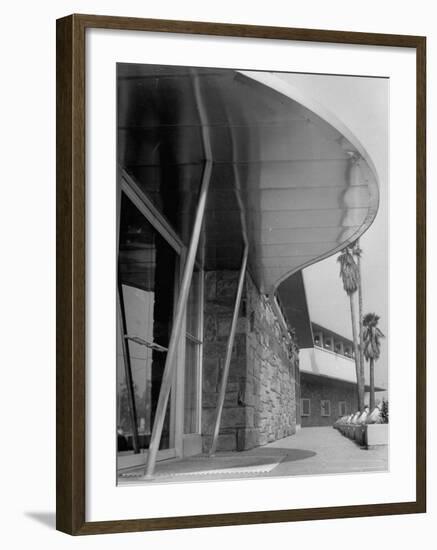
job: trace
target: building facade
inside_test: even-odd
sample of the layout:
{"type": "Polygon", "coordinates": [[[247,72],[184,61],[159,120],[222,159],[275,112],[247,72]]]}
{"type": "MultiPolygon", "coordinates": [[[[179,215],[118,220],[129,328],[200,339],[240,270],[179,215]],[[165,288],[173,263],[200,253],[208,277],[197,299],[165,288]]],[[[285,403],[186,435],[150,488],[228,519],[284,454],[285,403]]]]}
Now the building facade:
{"type": "Polygon", "coordinates": [[[302,427],[311,426],[323,426],[332,425],[339,417],[356,412],[358,405],[355,364],[355,358],[353,350],[353,342],[314,323],[311,323],[314,347],[300,349],[301,421],[302,427]]]}
{"type": "MultiPolygon", "coordinates": [[[[317,426],[331,426],[339,417],[356,412],[358,408],[358,400],[356,380],[356,369],[353,342],[349,339],[312,321],[307,299],[303,273],[299,272],[290,277],[280,286],[279,291],[284,312],[290,324],[294,327],[299,348],[299,372],[296,378],[297,409],[296,416],[298,426],[304,427],[317,426]]],[[[366,373],[365,392],[369,391],[368,378],[366,373]]],[[[386,389],[376,386],[375,391],[380,392],[386,389]]]]}

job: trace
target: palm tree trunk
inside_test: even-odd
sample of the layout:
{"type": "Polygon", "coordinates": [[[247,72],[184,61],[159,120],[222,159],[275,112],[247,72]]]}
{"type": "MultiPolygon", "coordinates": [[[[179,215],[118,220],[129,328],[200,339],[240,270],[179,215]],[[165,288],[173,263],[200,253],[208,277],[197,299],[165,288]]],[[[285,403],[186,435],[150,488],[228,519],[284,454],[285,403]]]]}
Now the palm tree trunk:
{"type": "Polygon", "coordinates": [[[354,347],[355,363],[357,383],[358,410],[362,411],[364,403],[364,388],[361,383],[360,368],[359,350],[357,334],[356,312],[355,303],[353,298],[353,294],[349,294],[351,311],[352,329],[353,343],[354,347]]]}
{"type": "Polygon", "coordinates": [[[375,407],[375,396],[374,375],[374,359],[370,357],[370,411],[373,411],[375,407]]]}
{"type": "MultiPolygon", "coordinates": [[[[363,329],[363,302],[362,289],[361,266],[361,256],[359,253],[357,256],[358,280],[358,290],[359,312],[359,354],[360,376],[360,384],[363,390],[363,407],[364,405],[364,395],[365,381],[364,358],[364,352],[363,329]]],[[[359,250],[359,240],[357,240],[356,245],[359,250]]]]}

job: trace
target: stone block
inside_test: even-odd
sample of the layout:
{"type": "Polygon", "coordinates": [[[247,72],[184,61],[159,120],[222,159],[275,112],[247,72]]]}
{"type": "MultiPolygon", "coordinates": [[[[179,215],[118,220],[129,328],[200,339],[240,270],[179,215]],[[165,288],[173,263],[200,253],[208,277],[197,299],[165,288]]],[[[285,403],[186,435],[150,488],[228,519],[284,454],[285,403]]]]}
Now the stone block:
{"type": "MultiPolygon", "coordinates": [[[[237,451],[237,440],[236,431],[228,433],[220,433],[218,437],[217,444],[217,451],[237,451]]],[[[211,447],[212,440],[212,436],[204,436],[202,439],[202,447],[204,453],[208,453],[211,447]]]]}
{"type": "Polygon", "coordinates": [[[228,340],[230,332],[231,326],[231,315],[224,317],[219,317],[217,320],[217,337],[220,339],[224,339],[228,340]]]}
{"type": "Polygon", "coordinates": [[[234,381],[238,381],[240,377],[245,377],[246,373],[246,363],[245,358],[239,358],[234,356],[231,361],[229,372],[230,377],[234,381]]]}
{"type": "Polygon", "coordinates": [[[242,400],[243,401],[245,405],[250,406],[255,408],[257,406],[258,402],[257,398],[252,393],[246,392],[242,400]]]}
{"type": "Polygon", "coordinates": [[[223,271],[217,273],[216,289],[216,295],[217,299],[229,298],[234,299],[236,294],[238,279],[238,272],[227,272],[223,271]]]}
{"type": "Polygon", "coordinates": [[[222,418],[221,424],[223,428],[229,428],[246,427],[246,412],[245,407],[230,407],[223,409],[222,418]]]}
{"type": "Polygon", "coordinates": [[[227,434],[219,434],[218,439],[217,446],[217,450],[220,451],[233,451],[237,449],[236,434],[234,433],[231,433],[227,434]]]}
{"type": "Polygon", "coordinates": [[[235,337],[233,351],[233,356],[237,355],[236,356],[244,358],[245,362],[247,357],[246,352],[246,335],[244,334],[236,334],[235,337]]]}
{"type": "Polygon", "coordinates": [[[242,334],[246,335],[247,333],[247,320],[244,316],[240,316],[237,321],[236,332],[236,334],[242,334]]]}
{"type": "Polygon", "coordinates": [[[214,357],[204,357],[203,364],[203,374],[202,378],[203,390],[205,392],[214,392],[217,390],[219,370],[219,360],[214,357]]]}
{"type": "Polygon", "coordinates": [[[255,412],[253,407],[251,406],[246,406],[246,426],[247,428],[251,428],[254,427],[254,414],[255,412]]]}
{"type": "Polygon", "coordinates": [[[225,407],[232,406],[237,406],[238,404],[238,400],[239,392],[237,391],[226,391],[225,397],[224,404],[225,407]]]}
{"type": "Polygon", "coordinates": [[[206,315],[204,319],[204,338],[205,342],[212,342],[216,340],[217,336],[217,325],[216,318],[212,315],[206,315]]]}
{"type": "Polygon", "coordinates": [[[207,300],[211,300],[215,299],[216,295],[216,272],[212,271],[207,271],[205,274],[205,299],[207,300]]]}
{"type": "Polygon", "coordinates": [[[259,411],[260,410],[255,410],[254,415],[254,425],[257,429],[258,428],[262,425],[262,420],[263,420],[259,411]]]}
{"type": "Polygon", "coordinates": [[[213,408],[208,408],[204,407],[202,411],[202,434],[212,434],[213,432],[215,421],[216,411],[215,407],[213,408]]]}
{"type": "Polygon", "coordinates": [[[251,449],[259,445],[259,435],[258,430],[254,429],[238,429],[237,432],[236,445],[237,451],[242,451],[251,449]]]}
{"type": "Polygon", "coordinates": [[[205,341],[203,348],[203,353],[204,357],[209,357],[222,358],[224,359],[226,351],[226,342],[209,341],[205,341]]]}
{"type": "Polygon", "coordinates": [[[226,388],[226,392],[238,392],[240,387],[240,385],[238,381],[231,381],[229,379],[226,388]]]}
{"type": "Polygon", "coordinates": [[[202,400],[202,406],[205,408],[216,408],[217,404],[218,397],[218,393],[216,392],[205,392],[204,390],[202,400]]]}

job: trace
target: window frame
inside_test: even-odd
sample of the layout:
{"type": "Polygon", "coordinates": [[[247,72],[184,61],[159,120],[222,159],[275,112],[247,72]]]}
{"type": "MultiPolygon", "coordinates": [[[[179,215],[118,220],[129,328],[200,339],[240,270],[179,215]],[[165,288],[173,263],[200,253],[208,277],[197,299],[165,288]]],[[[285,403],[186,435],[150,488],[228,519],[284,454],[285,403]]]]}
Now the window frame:
{"type": "MultiPolygon", "coordinates": [[[[179,278],[178,273],[186,252],[185,246],[170,224],[136,183],[134,178],[129,175],[120,165],[118,169],[117,202],[117,264],[118,262],[121,210],[121,202],[124,195],[138,210],[145,219],[175,253],[176,257],[174,288],[173,318],[179,291],[179,278]]],[[[178,375],[180,360],[178,355],[178,366],[175,379],[170,393],[169,402],[170,425],[169,430],[169,449],[159,449],[157,460],[165,460],[181,456],[181,446],[177,429],[176,413],[179,408],[179,399],[176,379],[178,375]]],[[[148,453],[148,449],[142,449],[140,453],[121,455],[117,449],[117,476],[126,469],[144,464],[148,453]]],[[[117,317],[117,330],[121,330],[118,315],[117,317]]]]}
{"type": "Polygon", "coordinates": [[[183,436],[197,435],[201,435],[202,431],[202,396],[203,354],[204,332],[204,283],[205,273],[202,261],[197,260],[195,266],[195,273],[196,269],[199,275],[198,302],[198,312],[199,317],[198,336],[192,335],[187,329],[187,322],[188,306],[186,309],[186,314],[184,336],[184,351],[183,355],[184,369],[184,391],[183,420],[182,424],[183,428],[183,436]],[[197,372],[196,376],[196,427],[194,432],[185,432],[185,393],[186,359],[186,340],[188,340],[196,345],[197,372]]]}
{"type": "Polygon", "coordinates": [[[322,417],[331,417],[331,401],[329,400],[323,399],[325,400],[320,400],[320,404],[321,414],[322,417]],[[324,411],[324,404],[328,403],[329,414],[325,414],[324,411]]]}
{"type": "Polygon", "coordinates": [[[301,417],[310,417],[311,415],[311,399],[309,398],[301,398],[301,417]],[[305,413],[304,411],[304,407],[303,403],[304,401],[308,402],[308,413],[305,413]]]}

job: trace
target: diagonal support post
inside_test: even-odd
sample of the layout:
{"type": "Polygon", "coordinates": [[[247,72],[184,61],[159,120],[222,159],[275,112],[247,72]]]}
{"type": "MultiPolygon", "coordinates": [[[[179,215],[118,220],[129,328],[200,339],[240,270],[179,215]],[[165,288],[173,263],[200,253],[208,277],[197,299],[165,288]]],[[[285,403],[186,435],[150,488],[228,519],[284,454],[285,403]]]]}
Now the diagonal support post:
{"type": "Polygon", "coordinates": [[[210,457],[214,455],[216,451],[220,425],[223,409],[230,365],[238,320],[238,316],[240,307],[243,288],[247,264],[248,254],[248,247],[245,243],[239,277],[238,284],[230,332],[228,339],[225,362],[222,376],[216,411],[216,416],[211,447],[209,453],[210,457]]]}
{"type": "Polygon", "coordinates": [[[145,474],[145,478],[152,478],[154,472],[167,406],[175,372],[177,350],[186,309],[199,241],[201,233],[209,186],[212,172],[212,155],[209,131],[206,118],[206,110],[202,100],[198,78],[194,76],[193,81],[195,97],[201,124],[205,158],[205,163],[195,220],[183,272],[180,290],[175,312],[174,320],[160,390],[150,442],[145,474]]]}

